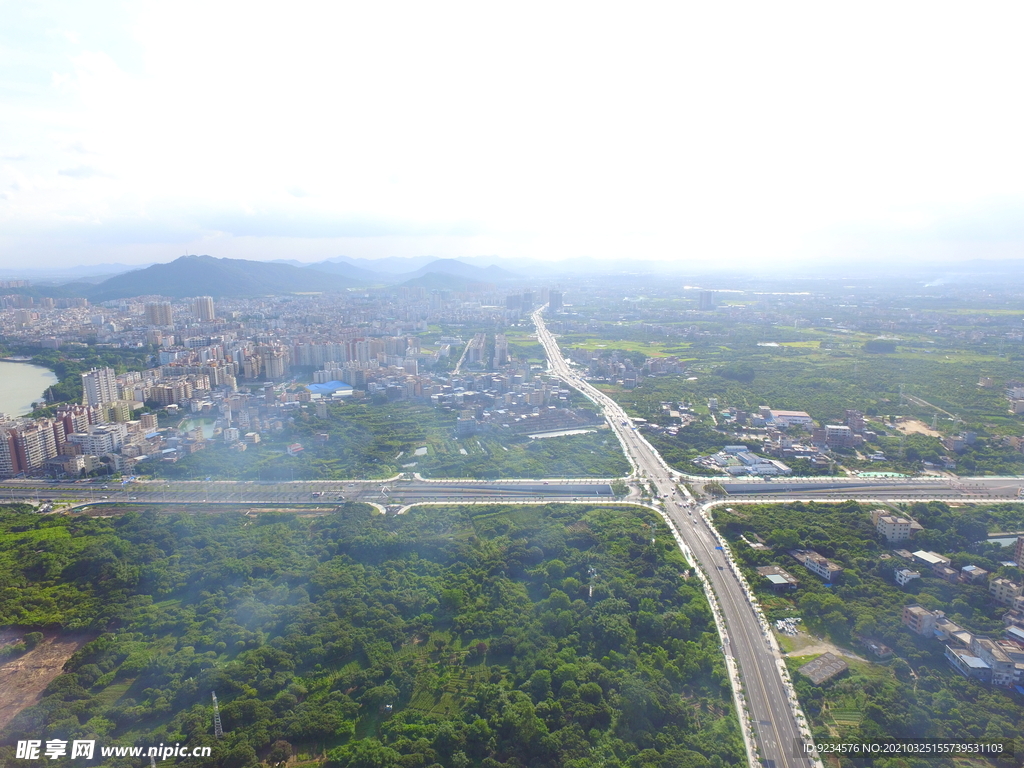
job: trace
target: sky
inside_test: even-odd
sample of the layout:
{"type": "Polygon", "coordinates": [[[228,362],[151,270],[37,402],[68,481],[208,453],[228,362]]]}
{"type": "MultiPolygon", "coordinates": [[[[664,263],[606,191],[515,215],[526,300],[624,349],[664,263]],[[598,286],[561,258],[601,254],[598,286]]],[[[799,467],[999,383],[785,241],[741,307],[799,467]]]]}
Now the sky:
{"type": "Polygon", "coordinates": [[[997,259],[1024,256],[1024,119],[1019,80],[1024,64],[1021,3],[585,3],[145,2],[0,1],[0,267],[163,262],[187,253],[260,260],[395,256],[647,259],[762,265],[771,262],[997,259]]]}

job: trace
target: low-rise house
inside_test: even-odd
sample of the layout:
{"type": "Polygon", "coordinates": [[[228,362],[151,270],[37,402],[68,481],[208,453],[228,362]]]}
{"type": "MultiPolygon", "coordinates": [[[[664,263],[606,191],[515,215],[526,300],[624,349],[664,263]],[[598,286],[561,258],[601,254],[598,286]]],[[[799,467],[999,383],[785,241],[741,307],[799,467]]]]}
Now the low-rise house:
{"type": "Polygon", "coordinates": [[[789,554],[806,568],[827,582],[831,583],[835,582],[843,571],[842,567],[812,550],[799,550],[792,550],[789,554]]]}
{"type": "Polygon", "coordinates": [[[950,562],[950,559],[931,551],[919,550],[912,553],[913,557],[921,564],[933,567],[937,565],[948,566],[950,562]]]}
{"type": "Polygon", "coordinates": [[[1024,649],[1024,628],[1017,626],[1008,626],[1004,632],[1006,638],[1016,644],[1019,648],[1024,649]]]}
{"type": "Polygon", "coordinates": [[[989,574],[987,570],[974,565],[967,565],[962,568],[960,574],[960,580],[965,583],[975,583],[984,582],[987,578],[989,574]]]}
{"type": "Polygon", "coordinates": [[[908,568],[900,568],[895,571],[895,580],[898,586],[904,587],[912,580],[921,578],[920,572],[912,570],[908,568]]]}
{"type": "Polygon", "coordinates": [[[765,578],[770,584],[773,589],[777,591],[785,591],[795,589],[799,586],[799,581],[786,571],[778,566],[765,566],[757,568],[757,572],[765,578]]]}
{"type": "MultiPolygon", "coordinates": [[[[772,422],[783,428],[795,425],[813,425],[813,420],[807,412],[797,411],[768,409],[768,413],[772,422]]],[[[762,414],[765,409],[762,406],[762,414]]]]}
{"type": "Polygon", "coordinates": [[[991,682],[992,676],[992,670],[988,663],[979,657],[961,649],[957,649],[947,646],[945,656],[952,667],[968,678],[982,682],[991,682]]]}
{"type": "Polygon", "coordinates": [[[894,650],[883,643],[874,640],[866,639],[862,639],[861,641],[865,648],[876,657],[883,660],[891,658],[894,654],[894,650]]]}
{"type": "Polygon", "coordinates": [[[1015,668],[1014,662],[996,642],[987,637],[975,637],[970,646],[971,653],[986,662],[992,672],[990,681],[993,685],[1006,686],[1014,684],[1015,668]]]}
{"type": "Polygon", "coordinates": [[[891,514],[883,509],[876,509],[870,513],[877,532],[885,538],[889,543],[896,543],[909,540],[916,532],[924,528],[915,521],[891,514]]]}
{"type": "Polygon", "coordinates": [[[901,616],[902,623],[917,634],[927,637],[933,637],[935,633],[936,613],[916,604],[904,606],[901,616]]]}
{"type": "Polygon", "coordinates": [[[991,596],[998,602],[1005,604],[1012,604],[1015,598],[1022,595],[1022,586],[1004,578],[996,578],[989,583],[989,591],[991,596]]]}
{"type": "Polygon", "coordinates": [[[968,648],[973,640],[974,635],[946,617],[943,612],[937,610],[936,615],[934,634],[936,638],[944,642],[950,642],[966,648],[968,648]]]}

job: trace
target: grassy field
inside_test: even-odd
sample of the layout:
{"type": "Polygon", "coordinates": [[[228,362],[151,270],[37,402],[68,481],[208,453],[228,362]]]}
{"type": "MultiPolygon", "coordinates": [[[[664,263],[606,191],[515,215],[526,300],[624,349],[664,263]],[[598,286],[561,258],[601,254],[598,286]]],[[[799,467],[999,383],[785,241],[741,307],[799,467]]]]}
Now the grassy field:
{"type": "Polygon", "coordinates": [[[677,356],[687,354],[691,346],[689,342],[636,341],[632,340],[617,340],[604,338],[572,335],[566,335],[559,338],[559,346],[590,350],[598,352],[619,350],[626,352],[642,352],[650,357],[677,356]]]}

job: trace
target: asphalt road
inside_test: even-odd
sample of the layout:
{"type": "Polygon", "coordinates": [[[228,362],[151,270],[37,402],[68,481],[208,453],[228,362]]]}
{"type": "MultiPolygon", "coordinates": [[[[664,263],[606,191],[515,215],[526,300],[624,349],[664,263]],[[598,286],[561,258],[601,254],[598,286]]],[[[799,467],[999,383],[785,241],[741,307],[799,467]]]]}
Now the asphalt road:
{"type": "Polygon", "coordinates": [[[768,499],[775,497],[790,499],[804,497],[820,499],[837,498],[849,498],[904,501],[918,499],[951,499],[967,501],[1018,499],[1024,486],[1024,478],[1001,477],[957,478],[945,476],[930,478],[821,478],[815,477],[774,479],[744,478],[740,480],[720,480],[721,485],[731,497],[754,497],[768,499]]]}
{"type": "MultiPolygon", "coordinates": [[[[637,430],[622,408],[571,370],[539,313],[534,314],[539,338],[546,350],[551,372],[599,404],[639,478],[651,485],[695,560],[710,581],[725,627],[723,650],[736,664],[743,687],[744,703],[763,765],[772,768],[810,765],[810,758],[793,756],[792,745],[800,735],[788,688],[778,668],[782,661],[746,592],[719,546],[716,534],[680,481],[702,484],[711,478],[687,476],[670,469],[658,453],[637,430]]],[[[432,481],[405,475],[388,480],[268,482],[216,481],[137,481],[123,486],[118,483],[60,483],[31,480],[8,480],[0,483],[0,500],[73,500],[80,503],[275,504],[323,504],[354,500],[399,507],[419,502],[499,502],[598,501],[612,498],[610,481],[552,479],[485,481],[463,480],[432,481]]],[[[858,500],[905,501],[917,499],[953,499],[971,501],[1018,499],[1024,491],[1024,478],[942,478],[804,478],[719,480],[730,496],[737,501],[853,498],[858,500]]]]}
{"type": "Polygon", "coordinates": [[[495,482],[466,480],[434,481],[401,478],[384,481],[329,481],[266,483],[223,481],[135,481],[125,485],[118,483],[57,483],[28,480],[10,480],[0,484],[0,500],[72,500],[82,503],[190,503],[315,504],[344,501],[367,501],[387,505],[431,501],[435,502],[494,501],[591,501],[612,499],[611,482],[590,480],[508,481],[495,482]]]}
{"type": "Polygon", "coordinates": [[[694,502],[677,482],[678,474],[671,471],[657,452],[637,431],[623,409],[611,399],[583,380],[570,369],[538,311],[534,316],[539,339],[545,349],[551,371],[600,405],[641,478],[646,482],[652,483],[668,514],[697,562],[709,579],[726,627],[723,649],[727,656],[732,656],[738,668],[744,694],[746,709],[753,726],[753,735],[763,764],[775,768],[807,766],[813,762],[808,758],[793,756],[793,746],[801,734],[790,699],[790,692],[777,668],[780,658],[773,648],[763,625],[744,588],[737,579],[716,536],[694,502]]]}

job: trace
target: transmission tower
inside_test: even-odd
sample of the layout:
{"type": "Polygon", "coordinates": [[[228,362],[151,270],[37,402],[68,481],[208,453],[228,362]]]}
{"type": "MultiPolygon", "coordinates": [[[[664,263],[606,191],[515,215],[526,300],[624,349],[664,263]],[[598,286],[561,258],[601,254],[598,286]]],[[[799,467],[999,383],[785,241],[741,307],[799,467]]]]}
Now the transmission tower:
{"type": "Polygon", "coordinates": [[[154,755],[150,755],[150,764],[151,768],[156,768],[156,763],[154,755]]]}
{"type": "Polygon", "coordinates": [[[223,738],[223,731],[217,698],[215,692],[212,692],[212,697],[214,713],[214,729],[216,738],[223,738]]]}

